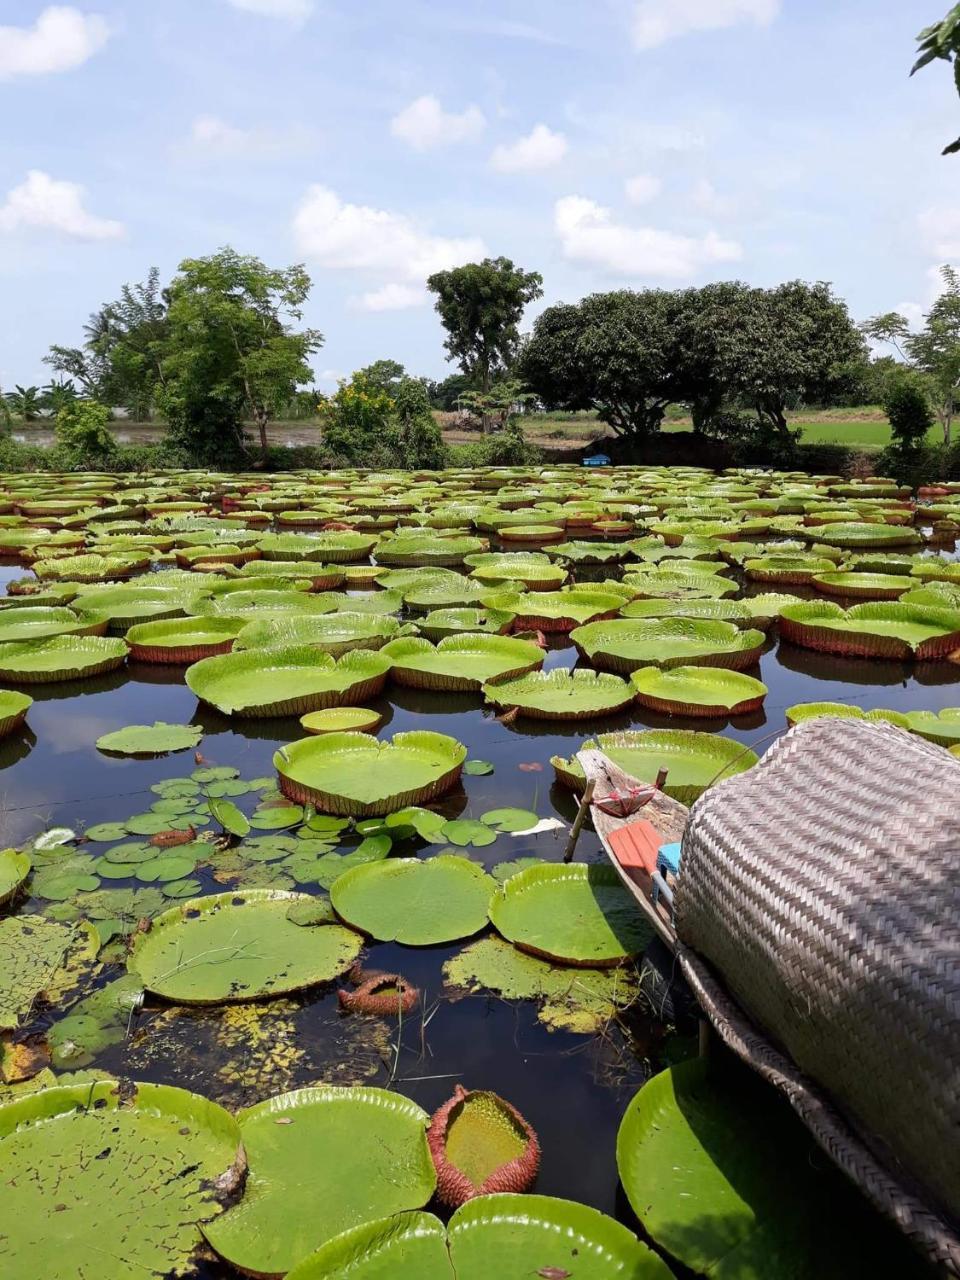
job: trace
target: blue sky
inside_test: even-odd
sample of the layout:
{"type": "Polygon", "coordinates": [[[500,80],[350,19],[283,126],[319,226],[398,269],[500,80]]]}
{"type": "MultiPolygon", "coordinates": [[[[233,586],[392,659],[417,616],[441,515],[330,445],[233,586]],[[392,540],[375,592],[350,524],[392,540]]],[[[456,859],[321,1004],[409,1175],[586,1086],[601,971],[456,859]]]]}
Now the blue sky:
{"type": "Polygon", "coordinates": [[[943,15],[947,0],[347,0],[83,0],[76,5],[0,0],[0,384],[47,381],[41,358],[51,342],[78,343],[87,314],[156,264],[168,278],[182,257],[205,254],[226,243],[278,265],[304,260],[315,282],[305,319],[327,336],[314,364],[322,386],[377,358],[399,358],[413,373],[444,376],[442,334],[421,282],[427,272],[484,254],[504,254],[545,276],[544,305],[612,287],[677,286],[733,276],[761,285],[795,277],[831,280],[857,318],[898,306],[917,318],[934,295],[937,264],[960,259],[960,157],[941,158],[940,148],[960,132],[960,109],[946,64],[908,80],[916,30],[943,15]]]}

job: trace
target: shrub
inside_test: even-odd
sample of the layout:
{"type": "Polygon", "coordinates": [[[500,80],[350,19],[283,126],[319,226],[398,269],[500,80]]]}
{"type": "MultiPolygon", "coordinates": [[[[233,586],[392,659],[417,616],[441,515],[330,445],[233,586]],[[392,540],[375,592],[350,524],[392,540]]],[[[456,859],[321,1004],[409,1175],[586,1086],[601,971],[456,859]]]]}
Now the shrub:
{"type": "Polygon", "coordinates": [[[917,379],[904,376],[889,381],[882,407],[890,422],[893,447],[904,453],[916,452],[921,447],[934,420],[927,396],[917,379]]]}
{"type": "Polygon", "coordinates": [[[369,459],[383,449],[393,450],[396,445],[396,426],[394,418],[394,400],[361,370],[354,374],[351,380],[341,382],[335,395],[320,399],[319,410],[325,452],[337,459],[354,465],[370,465],[369,459]]]}
{"type": "Polygon", "coordinates": [[[394,408],[396,416],[396,441],[397,465],[405,468],[416,469],[442,469],[446,464],[446,453],[440,428],[431,410],[428,393],[422,382],[416,379],[404,377],[394,393],[394,408]]]}
{"type": "Polygon", "coordinates": [[[109,429],[110,411],[106,406],[92,400],[76,400],[62,407],[56,417],[55,432],[57,443],[67,456],[71,469],[109,462],[117,453],[118,445],[109,429]]]}

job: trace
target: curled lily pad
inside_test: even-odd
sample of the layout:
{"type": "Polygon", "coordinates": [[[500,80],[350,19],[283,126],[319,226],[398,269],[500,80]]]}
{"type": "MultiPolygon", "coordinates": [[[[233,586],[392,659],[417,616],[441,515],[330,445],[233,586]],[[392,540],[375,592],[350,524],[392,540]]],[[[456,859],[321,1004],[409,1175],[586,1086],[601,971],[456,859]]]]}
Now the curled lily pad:
{"type": "Polygon", "coordinates": [[[833,602],[816,601],[787,606],[780,613],[780,630],[782,637],[795,644],[808,648],[845,655],[895,659],[934,659],[947,656],[960,648],[960,610],[895,603],[871,603],[855,605],[846,611],[833,602]]]}
{"type": "Polygon", "coordinates": [[[33,699],[27,695],[11,690],[0,690],[0,739],[16,731],[23,723],[29,709],[33,704],[33,699]]]}
{"type": "Polygon", "coordinates": [[[537,644],[513,637],[471,634],[454,636],[440,640],[436,646],[424,638],[408,637],[392,641],[380,652],[391,659],[391,679],[399,684],[416,688],[456,692],[478,692],[484,683],[491,680],[521,675],[539,668],[543,665],[545,653],[537,644]]]}
{"type": "MultiPolygon", "coordinates": [[[[426,1142],[427,1114],[401,1095],[381,1089],[317,1087],[284,1094],[243,1111],[238,1118],[250,1169],[244,1197],[233,1209],[206,1229],[207,1239],[222,1257],[247,1273],[270,1277],[284,1274],[326,1242],[371,1218],[417,1208],[429,1201],[437,1180],[426,1142]]],[[[326,925],[315,932],[321,938],[331,927],[326,925]]]]}
{"type": "Polygon", "coordinates": [[[334,979],[355,961],[363,943],[358,934],[338,926],[327,927],[314,934],[291,923],[285,914],[301,895],[261,889],[219,894],[187,902],[156,917],[149,932],[136,935],[129,963],[148,989],[160,996],[183,1003],[206,1004],[278,995],[334,979]]]}
{"type": "Polygon", "coordinates": [[[741,672],[712,667],[680,666],[664,670],[654,667],[642,668],[632,674],[631,681],[636,689],[638,702],[646,708],[669,715],[688,716],[734,716],[750,714],[761,709],[768,690],[762,682],[741,672]]]}
{"type": "MultiPolygon", "coordinates": [[[[759,758],[755,752],[722,735],[689,730],[665,729],[603,734],[584,743],[583,747],[599,746],[610,759],[628,774],[644,782],[654,782],[662,769],[667,769],[664,793],[689,806],[711,785],[748,769],[757,763],[759,758]]],[[[583,772],[575,758],[553,757],[551,761],[560,781],[578,791],[586,785],[583,772]]]]}
{"type": "Polygon", "coordinates": [[[458,782],[467,749],[451,737],[426,730],[397,734],[389,741],[379,742],[363,734],[332,734],[300,740],[278,751],[274,757],[283,793],[300,804],[309,802],[325,812],[360,817],[384,815],[401,806],[427,804],[449,790],[458,782]]]}
{"type": "Polygon", "coordinates": [[[44,1089],[0,1108],[0,1162],[4,1171],[0,1200],[4,1228],[0,1238],[0,1269],[11,1274],[22,1270],[26,1257],[33,1273],[48,1280],[72,1280],[80,1274],[102,1275],[108,1258],[110,1275],[123,1280],[183,1272],[201,1241],[198,1224],[211,1220],[242,1181],[243,1159],[239,1128],[229,1113],[202,1097],[155,1083],[121,1087],[113,1080],[44,1089]],[[68,1248],[63,1233],[49,1229],[54,1205],[69,1223],[68,1248]]]}
{"type": "Polygon", "coordinates": [[[214,616],[201,618],[192,617],[138,624],[129,628],[125,635],[132,659],[152,663],[187,664],[230,651],[239,632],[246,623],[246,619],[229,617],[214,616]]]}
{"type": "Polygon", "coordinates": [[[117,638],[90,636],[67,636],[61,635],[42,640],[13,642],[0,645],[0,678],[14,682],[50,683],[87,678],[113,670],[122,665],[126,658],[128,650],[124,640],[117,638]]]}
{"type": "Polygon", "coordinates": [[[188,668],[185,681],[196,696],[227,714],[265,717],[304,713],[326,707],[349,704],[377,695],[383,689],[390,663],[377,653],[362,651],[348,653],[338,660],[309,647],[255,649],[207,659],[188,668]]]}
{"type": "Polygon", "coordinates": [[[400,622],[389,615],[370,612],[344,612],[303,616],[266,618],[248,623],[237,638],[237,650],[305,646],[336,657],[361,649],[379,650],[402,630],[400,622]]]}
{"type": "Polygon", "coordinates": [[[620,712],[635,700],[635,692],[631,685],[616,675],[586,670],[569,671],[560,668],[545,672],[536,672],[517,678],[483,685],[483,693],[488,702],[503,710],[517,708],[522,715],[538,719],[591,719],[620,712]]]}
{"type": "Polygon", "coordinates": [[[641,950],[649,940],[652,932],[613,868],[599,865],[572,864],[535,866],[512,877],[499,887],[490,902],[490,919],[501,934],[523,950],[547,959],[590,967],[605,967],[618,964],[641,950]]]}
{"type": "Polygon", "coordinates": [[[571,637],[581,655],[598,668],[625,673],[647,666],[708,665],[741,670],[758,662],[764,643],[764,635],[761,631],[740,628],[732,622],[670,617],[657,619],[615,619],[577,628],[571,637]]]}
{"type": "Polygon", "coordinates": [[[96,742],[97,749],[107,753],[122,755],[160,755],[196,747],[203,736],[203,730],[196,726],[173,724],[157,721],[152,726],[142,725],[133,725],[101,736],[96,742]]]}
{"type": "Polygon", "coordinates": [[[482,868],[462,857],[442,854],[426,860],[394,858],[357,867],[343,874],[331,887],[331,900],[339,916],[357,928],[381,941],[394,941],[413,946],[425,946],[469,936],[484,927],[490,898],[496,886],[482,868]]]}
{"type": "Polygon", "coordinates": [[[323,709],[308,713],[300,718],[301,725],[309,734],[321,734],[335,732],[376,732],[383,720],[381,713],[366,708],[345,706],[323,709]]]}

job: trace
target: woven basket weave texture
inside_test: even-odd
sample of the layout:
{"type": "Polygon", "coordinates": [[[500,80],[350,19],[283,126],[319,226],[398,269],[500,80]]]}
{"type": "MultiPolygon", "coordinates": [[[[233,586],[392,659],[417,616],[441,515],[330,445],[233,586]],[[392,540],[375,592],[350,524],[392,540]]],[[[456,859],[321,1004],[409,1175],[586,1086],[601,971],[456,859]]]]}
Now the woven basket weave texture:
{"type": "Polygon", "coordinates": [[[960,763],[942,749],[887,724],[826,717],[800,724],[785,735],[753,770],[709,789],[693,808],[683,843],[683,870],[676,897],[677,931],[681,940],[711,964],[740,1005],[835,1102],[868,1146],[953,1221],[960,1222],[960,863],[960,763]]]}

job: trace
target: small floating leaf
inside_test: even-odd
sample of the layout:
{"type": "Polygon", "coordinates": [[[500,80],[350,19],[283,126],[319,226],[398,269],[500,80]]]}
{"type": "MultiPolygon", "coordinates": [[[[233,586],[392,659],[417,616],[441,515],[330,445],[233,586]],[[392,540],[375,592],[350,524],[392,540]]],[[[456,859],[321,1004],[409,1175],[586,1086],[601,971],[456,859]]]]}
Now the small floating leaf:
{"type": "Polygon", "coordinates": [[[463,768],[463,773],[473,776],[485,776],[494,773],[494,766],[491,762],[479,759],[471,759],[466,761],[463,768]]]}
{"type": "Polygon", "coordinates": [[[152,726],[133,725],[102,736],[95,741],[99,750],[110,753],[124,755],[157,755],[194,748],[200,741],[204,733],[200,727],[165,723],[157,721],[152,726]]]}

